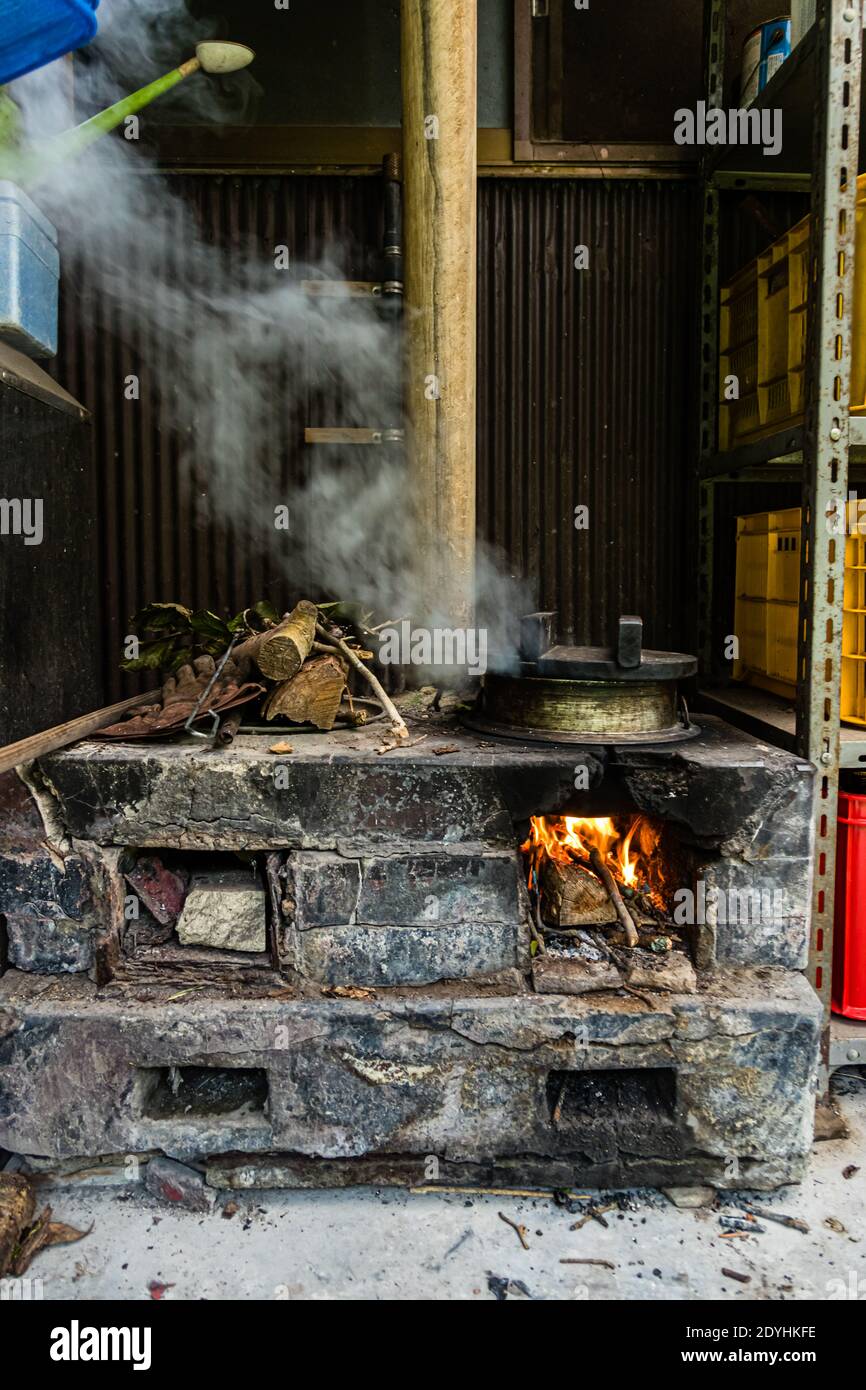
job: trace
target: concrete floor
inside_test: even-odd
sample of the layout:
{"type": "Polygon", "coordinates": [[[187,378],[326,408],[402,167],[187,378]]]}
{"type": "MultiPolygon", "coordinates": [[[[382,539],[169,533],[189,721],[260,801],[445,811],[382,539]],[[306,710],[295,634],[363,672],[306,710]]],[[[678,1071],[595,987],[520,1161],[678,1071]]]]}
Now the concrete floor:
{"type": "Polygon", "coordinates": [[[153,1280],[171,1286],[162,1296],[174,1299],[491,1299],[487,1273],[522,1282],[532,1297],[544,1299],[783,1300],[866,1297],[866,1070],[837,1073],[836,1094],[850,1129],[850,1138],[816,1144],[809,1179],[800,1187],[755,1196],[758,1204],[807,1220],[809,1235],[764,1221],[765,1235],[722,1240],[718,1211],[678,1209],[657,1191],[630,1194],[626,1211],[606,1213],[607,1230],[593,1220],[576,1232],[569,1229],[577,1218],[547,1199],[360,1189],[344,1192],[271,1192],[235,1194],[239,1210],[228,1220],[220,1213],[233,1194],[220,1194],[213,1214],[203,1216],[165,1206],[136,1186],[98,1185],[93,1179],[43,1188],[56,1220],[94,1229],[79,1243],[42,1252],[33,1262],[28,1277],[42,1280],[44,1299],[149,1299],[153,1280]],[[525,1226],[529,1250],[522,1249],[517,1235],[497,1213],[525,1226]],[[566,1257],[610,1261],[615,1267],[561,1264],[566,1257]],[[749,1276],[750,1283],[738,1283],[722,1275],[723,1266],[749,1276]],[[846,1180],[842,1171],[853,1163],[860,1170],[846,1180]]]}

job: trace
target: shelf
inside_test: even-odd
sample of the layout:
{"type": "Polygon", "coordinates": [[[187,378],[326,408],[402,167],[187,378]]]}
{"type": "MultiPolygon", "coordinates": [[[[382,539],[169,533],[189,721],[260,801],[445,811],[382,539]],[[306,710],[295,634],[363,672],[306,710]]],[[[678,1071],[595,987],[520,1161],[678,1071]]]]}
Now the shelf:
{"type": "MultiPolygon", "coordinates": [[[[730,450],[705,456],[699,465],[698,476],[701,481],[749,480],[772,481],[799,481],[802,475],[803,425],[795,425],[761,439],[746,442],[730,450]],[[750,479],[741,476],[756,467],[764,470],[755,477],[750,479]]],[[[866,415],[849,416],[849,464],[858,465],[866,463],[866,415]]]]}
{"type": "Polygon", "coordinates": [[[811,171],[814,115],[817,92],[816,29],[813,25],[748,110],[769,111],[778,109],[782,111],[782,149],[777,156],[764,155],[761,145],[739,145],[718,147],[708,154],[705,169],[706,177],[730,185],[737,176],[743,175],[743,186],[748,186],[750,175],[776,177],[790,175],[808,179],[811,171]]]}
{"type": "Polygon", "coordinates": [[[841,1066],[854,1065],[866,1065],[866,1021],[862,1022],[832,1014],[830,1022],[830,1052],[829,1063],[831,1071],[841,1066]]]}
{"type": "MultiPolygon", "coordinates": [[[[719,687],[701,686],[699,693],[699,701],[695,716],[699,723],[701,709],[717,716],[753,735],[787,751],[795,751],[796,712],[793,703],[753,686],[738,683],[719,687]]],[[[842,725],[840,729],[840,768],[866,770],[866,730],[842,725]]]]}

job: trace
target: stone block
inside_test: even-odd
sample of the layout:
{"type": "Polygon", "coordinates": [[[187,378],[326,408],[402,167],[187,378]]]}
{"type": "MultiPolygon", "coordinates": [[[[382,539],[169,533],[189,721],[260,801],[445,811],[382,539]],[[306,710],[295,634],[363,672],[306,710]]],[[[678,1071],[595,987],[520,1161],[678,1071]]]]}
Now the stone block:
{"type": "Polygon", "coordinates": [[[290,875],[294,885],[295,925],[302,931],[309,928],[344,925],[354,922],[361,885],[361,866],[359,861],[327,852],[298,852],[290,856],[290,875]]]}
{"type": "Polygon", "coordinates": [[[322,926],[341,926],[356,923],[369,926],[419,926],[515,923],[521,921],[517,852],[486,850],[469,854],[442,849],[437,853],[374,856],[357,859],[326,852],[300,851],[290,855],[290,870],[294,882],[295,922],[300,931],[322,926]]]}
{"type": "Polygon", "coordinates": [[[812,860],[768,854],[760,859],[723,858],[707,866],[703,873],[704,889],[702,913],[715,939],[715,959],[720,962],[756,965],[772,965],[795,970],[804,969],[808,961],[808,924],[811,908],[812,860]]]}
{"type": "Polygon", "coordinates": [[[163,926],[172,925],[176,922],[183,908],[188,888],[188,876],[166,867],[158,855],[141,855],[133,867],[125,873],[125,878],[152,916],[163,926]]]}
{"type": "Polygon", "coordinates": [[[267,946],[266,925],[266,896],[262,883],[243,868],[195,874],[177,925],[178,940],[184,945],[198,945],[225,950],[249,952],[264,952],[267,946]]]}
{"type": "Polygon", "coordinates": [[[9,964],[22,970],[42,974],[56,974],[82,972],[90,969],[93,963],[95,939],[93,930],[89,926],[61,915],[54,915],[46,908],[45,912],[10,913],[6,914],[9,964]]]}
{"type": "Polygon", "coordinates": [[[607,961],[592,961],[559,957],[548,952],[545,956],[536,957],[533,962],[532,973],[535,990],[542,994],[580,995],[597,991],[618,989],[622,987],[623,978],[616,966],[607,961]]]}
{"type": "Polygon", "coordinates": [[[629,955],[626,967],[626,983],[632,988],[650,991],[661,991],[682,994],[694,993],[697,987],[697,976],[690,958],[683,951],[673,951],[657,955],[650,951],[635,949],[629,955]]]}
{"type": "Polygon", "coordinates": [[[355,925],[316,928],[299,934],[298,969],[307,977],[326,984],[371,986],[422,985],[442,980],[471,978],[490,975],[516,967],[521,949],[521,929],[514,925],[493,924],[486,926],[394,927],[355,925]]]}
{"type": "Polygon", "coordinates": [[[161,1201],[196,1212],[209,1213],[213,1207],[216,1194],[206,1186],[204,1175],[185,1165],[164,1157],[154,1157],[145,1165],[144,1182],[146,1190],[161,1201]]]}
{"type": "Polygon", "coordinates": [[[472,854],[442,853],[417,856],[398,855],[364,860],[361,889],[357,910],[357,921],[370,925],[408,925],[516,923],[521,917],[518,893],[518,863],[516,852],[485,852],[472,854]]]}

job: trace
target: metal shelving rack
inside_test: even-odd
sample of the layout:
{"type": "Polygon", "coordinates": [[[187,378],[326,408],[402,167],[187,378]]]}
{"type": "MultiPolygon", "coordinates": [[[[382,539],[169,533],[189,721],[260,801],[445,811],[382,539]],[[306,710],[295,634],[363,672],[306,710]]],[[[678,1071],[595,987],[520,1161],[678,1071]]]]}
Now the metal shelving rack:
{"type": "MultiPolygon", "coordinates": [[[[703,674],[712,673],[713,543],[716,488],[730,481],[800,481],[803,524],[798,700],[796,714],[774,711],[772,703],[727,690],[705,693],[704,705],[772,742],[791,748],[817,767],[814,812],[816,835],[809,974],[827,1012],[824,1078],[832,1067],[866,1059],[866,1025],[830,1018],[837,801],[840,766],[866,766],[866,731],[840,730],[840,707],[844,541],[832,535],[825,521],[847,496],[848,480],[866,460],[866,420],[849,415],[856,186],[861,101],[862,7],[853,0],[818,0],[816,22],[755,102],[759,108],[782,111],[782,151],[777,157],[765,157],[760,147],[734,146],[711,148],[702,164],[702,232],[700,436],[697,482],[699,497],[699,649],[703,674]],[[805,423],[721,454],[717,452],[720,196],[725,189],[808,189],[812,194],[811,283],[805,423]]],[[[708,107],[724,106],[726,0],[706,0],[705,95],[708,107]]]]}

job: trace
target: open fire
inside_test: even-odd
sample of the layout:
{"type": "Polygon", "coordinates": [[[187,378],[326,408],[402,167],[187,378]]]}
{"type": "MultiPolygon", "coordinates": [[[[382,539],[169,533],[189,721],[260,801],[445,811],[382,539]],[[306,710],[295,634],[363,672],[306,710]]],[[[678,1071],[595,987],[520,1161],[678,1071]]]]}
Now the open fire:
{"type": "Polygon", "coordinates": [[[529,889],[537,894],[547,917],[552,897],[559,897],[558,889],[565,874],[573,883],[588,880],[594,885],[609,875],[624,900],[634,899],[663,913],[666,909],[664,858],[660,848],[661,825],[644,815],[615,817],[535,816],[530,819],[530,835],[521,847],[527,857],[529,889]]]}

